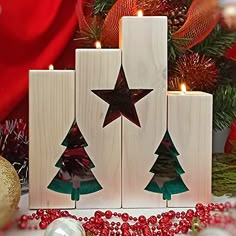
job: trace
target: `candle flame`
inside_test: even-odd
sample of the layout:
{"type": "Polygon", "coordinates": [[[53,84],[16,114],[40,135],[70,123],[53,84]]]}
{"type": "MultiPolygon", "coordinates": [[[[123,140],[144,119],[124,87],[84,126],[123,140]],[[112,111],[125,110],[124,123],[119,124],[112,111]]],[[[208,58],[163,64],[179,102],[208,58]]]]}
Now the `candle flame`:
{"type": "Polygon", "coordinates": [[[50,65],[49,66],[49,70],[54,70],[54,66],[52,64],[50,65]]]}
{"type": "Polygon", "coordinates": [[[94,44],[97,49],[100,49],[101,47],[101,42],[97,40],[94,44]]]}
{"type": "Polygon", "coordinates": [[[142,10],[138,10],[137,12],[137,16],[140,17],[144,16],[143,15],[143,11],[142,10]]]}
{"type": "Polygon", "coordinates": [[[182,93],[184,93],[185,94],[187,90],[186,87],[187,86],[183,83],[182,85],[181,83],[181,89],[182,93]]]}

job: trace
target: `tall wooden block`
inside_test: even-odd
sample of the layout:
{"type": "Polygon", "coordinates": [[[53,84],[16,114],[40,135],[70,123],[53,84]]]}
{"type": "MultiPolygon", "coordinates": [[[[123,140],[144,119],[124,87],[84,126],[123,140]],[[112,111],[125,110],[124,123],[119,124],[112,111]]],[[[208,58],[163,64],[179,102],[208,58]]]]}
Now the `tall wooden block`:
{"type": "Polygon", "coordinates": [[[47,70],[36,71],[32,70],[29,74],[30,79],[29,84],[29,206],[31,209],[46,208],[75,208],[75,202],[71,200],[70,195],[61,194],[48,189],[47,187],[58,171],[58,169],[55,165],[65,149],[61,144],[70,128],[74,118],[74,109],[75,105],[74,94],[75,88],[74,84],[75,80],[74,71],[59,70],[55,71],[47,70]]]}
{"type": "Polygon", "coordinates": [[[135,105],[141,128],[124,117],[122,120],[122,205],[124,208],[147,207],[162,207],[166,206],[166,202],[162,200],[162,195],[147,191],[145,188],[153,176],[150,170],[157,157],[154,153],[158,147],[166,131],[167,103],[166,97],[167,89],[167,17],[122,17],[120,24],[120,47],[122,50],[122,63],[128,84],[130,89],[151,89],[154,90],[135,104],[135,105]]]}
{"type": "Polygon", "coordinates": [[[82,195],[80,201],[77,202],[77,208],[117,208],[121,207],[121,119],[116,119],[108,125],[103,127],[104,120],[109,106],[109,104],[104,101],[91,91],[94,90],[113,90],[116,83],[121,65],[121,51],[118,49],[76,49],[76,119],[79,127],[88,145],[86,151],[96,167],[91,170],[102,187],[102,190],[86,195],[82,195]]]}
{"type": "Polygon", "coordinates": [[[172,199],[168,203],[168,207],[193,207],[198,202],[205,204],[211,203],[211,181],[212,145],[212,95],[201,92],[187,92],[184,94],[180,92],[168,92],[168,128],[174,144],[179,153],[178,160],[185,173],[181,175],[182,178],[189,191],[180,194],[172,195],[172,199]]]}

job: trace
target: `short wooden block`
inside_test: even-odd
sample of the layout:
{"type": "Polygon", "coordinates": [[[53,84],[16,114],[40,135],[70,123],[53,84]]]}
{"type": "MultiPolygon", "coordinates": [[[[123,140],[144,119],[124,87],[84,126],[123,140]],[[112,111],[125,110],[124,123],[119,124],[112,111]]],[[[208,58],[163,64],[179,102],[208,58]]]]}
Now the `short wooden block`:
{"type": "Polygon", "coordinates": [[[109,105],[104,101],[92,92],[92,90],[101,90],[106,89],[113,90],[116,82],[121,65],[121,53],[119,49],[76,49],[76,118],[79,127],[88,145],[86,151],[93,162],[95,166],[92,170],[93,173],[103,189],[94,193],[85,195],[81,195],[81,199],[77,203],[76,208],[117,208],[121,207],[121,118],[117,119],[105,127],[103,129],[103,124],[109,105]]]}
{"type": "Polygon", "coordinates": [[[211,170],[212,162],[212,95],[201,92],[187,92],[184,95],[180,92],[168,92],[168,128],[174,144],[179,153],[178,160],[185,173],[181,175],[183,181],[189,190],[189,191],[180,194],[172,195],[172,199],[168,203],[168,207],[193,207],[198,202],[205,204],[211,203],[211,178],[212,168],[211,170]]]}
{"type": "Polygon", "coordinates": [[[75,80],[74,71],[59,70],[55,71],[47,70],[43,71],[31,70],[29,74],[30,79],[29,84],[29,205],[30,209],[47,208],[75,208],[75,202],[71,200],[70,195],[66,195],[49,190],[47,187],[59,170],[55,165],[65,149],[61,144],[68,132],[74,119],[74,108],[75,104],[74,97],[74,84],[75,80]]]}
{"type": "Polygon", "coordinates": [[[120,24],[120,47],[122,50],[122,63],[128,84],[130,89],[150,89],[154,90],[135,104],[141,127],[139,127],[125,118],[122,118],[122,207],[127,208],[160,207],[166,207],[166,202],[162,200],[162,195],[144,190],[153,176],[150,170],[158,156],[154,154],[166,132],[167,102],[166,96],[167,90],[167,17],[122,17],[120,24]]]}

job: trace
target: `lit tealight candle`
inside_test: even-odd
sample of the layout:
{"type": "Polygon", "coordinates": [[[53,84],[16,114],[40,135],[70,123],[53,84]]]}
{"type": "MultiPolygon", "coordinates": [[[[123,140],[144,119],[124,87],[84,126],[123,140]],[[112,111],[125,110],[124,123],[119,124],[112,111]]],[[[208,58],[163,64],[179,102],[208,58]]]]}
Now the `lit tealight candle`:
{"type": "Polygon", "coordinates": [[[143,15],[143,11],[142,10],[138,10],[137,12],[137,16],[140,17],[144,16],[143,15]]]}
{"type": "Polygon", "coordinates": [[[41,208],[74,208],[74,203],[67,195],[55,193],[47,188],[48,184],[52,181],[53,176],[57,171],[54,165],[55,165],[64,149],[60,144],[65,137],[74,119],[74,111],[75,103],[74,99],[75,95],[75,90],[74,86],[75,82],[75,70],[58,70],[54,69],[53,65],[49,65],[45,70],[30,70],[29,75],[29,123],[30,147],[29,151],[30,161],[30,170],[29,177],[32,184],[28,187],[30,192],[29,199],[29,205],[30,209],[41,208]]]}
{"type": "Polygon", "coordinates": [[[186,85],[185,84],[181,84],[181,88],[182,94],[185,94],[187,90],[186,89],[186,85]]]}
{"type": "Polygon", "coordinates": [[[141,127],[138,128],[125,119],[122,120],[122,184],[122,206],[126,208],[134,208],[165,207],[167,202],[163,201],[161,195],[152,194],[144,189],[146,184],[150,181],[150,167],[154,164],[152,159],[154,150],[158,147],[166,130],[167,110],[166,102],[167,80],[167,34],[167,16],[143,16],[143,13],[140,9],[135,16],[125,16],[121,18],[120,24],[119,45],[122,50],[122,64],[128,84],[130,89],[153,89],[152,93],[147,96],[138,104],[136,108],[141,127]],[[145,173],[139,179],[137,173],[145,173]],[[136,147],[145,147],[142,150],[136,147]],[[135,195],[135,201],[133,200],[135,195]]]}
{"type": "Polygon", "coordinates": [[[101,43],[98,39],[97,42],[96,40],[94,44],[97,49],[101,49],[101,43]]]}
{"type": "Polygon", "coordinates": [[[52,64],[50,65],[49,66],[49,70],[54,70],[54,66],[52,64]]]}
{"type": "Polygon", "coordinates": [[[211,201],[211,181],[212,141],[212,95],[207,93],[196,91],[186,91],[186,84],[181,84],[181,91],[168,92],[168,129],[172,137],[175,141],[176,147],[180,155],[178,159],[185,172],[185,173],[182,177],[184,182],[190,191],[188,191],[174,196],[172,200],[168,202],[168,207],[193,207],[197,201],[206,204],[211,201]]]}
{"type": "Polygon", "coordinates": [[[119,186],[121,186],[121,119],[117,120],[106,128],[102,128],[108,107],[108,104],[92,92],[91,90],[107,90],[111,91],[114,89],[118,76],[121,65],[121,50],[113,48],[101,48],[100,40],[93,43],[96,48],[84,48],[76,49],[76,98],[76,119],[78,122],[80,130],[86,135],[86,141],[89,140],[88,145],[89,152],[97,167],[101,166],[105,163],[109,163],[110,170],[106,171],[96,168],[98,181],[102,181],[103,190],[92,194],[93,196],[82,199],[77,203],[77,208],[116,208],[121,206],[121,191],[119,186]],[[95,201],[94,202],[94,197],[99,200],[95,201]],[[111,178],[107,178],[108,175],[113,177],[111,178]],[[111,152],[113,156],[111,161],[111,152]]]}

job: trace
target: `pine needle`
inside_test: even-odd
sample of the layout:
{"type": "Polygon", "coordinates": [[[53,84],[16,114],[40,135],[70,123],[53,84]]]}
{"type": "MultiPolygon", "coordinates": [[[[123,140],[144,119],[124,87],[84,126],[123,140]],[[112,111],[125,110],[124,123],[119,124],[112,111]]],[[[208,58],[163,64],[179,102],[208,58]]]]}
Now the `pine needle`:
{"type": "Polygon", "coordinates": [[[236,154],[215,154],[213,155],[212,176],[212,191],[215,196],[224,196],[222,195],[236,196],[236,168],[230,168],[234,165],[236,165],[236,154]]]}
{"type": "Polygon", "coordinates": [[[170,30],[168,32],[168,58],[171,62],[175,62],[177,58],[181,55],[182,55],[186,52],[181,46],[183,41],[186,41],[190,39],[186,38],[172,38],[172,34],[170,30]]]}
{"type": "Polygon", "coordinates": [[[84,47],[94,47],[94,42],[100,39],[100,37],[102,30],[102,26],[98,25],[99,24],[89,25],[88,23],[88,30],[78,31],[76,33],[76,38],[73,40],[82,41],[84,47]]]}
{"type": "Polygon", "coordinates": [[[231,32],[229,31],[224,30],[220,25],[217,25],[210,34],[207,38],[206,38],[200,43],[195,46],[191,49],[194,52],[196,52],[202,55],[206,55],[210,57],[219,57],[224,55],[226,50],[232,47],[233,45],[236,41],[236,31],[231,32]]]}
{"type": "Polygon", "coordinates": [[[93,14],[96,15],[101,15],[104,19],[105,17],[106,16],[108,12],[114,4],[117,1],[115,0],[95,0],[93,4],[92,4],[88,6],[93,8],[93,14]]]}
{"type": "Polygon", "coordinates": [[[224,86],[219,86],[218,88],[213,95],[213,105],[214,109],[213,114],[213,126],[214,130],[222,130],[227,127],[230,127],[230,125],[233,120],[236,116],[236,87],[230,86],[231,85],[228,85],[224,86]]]}

